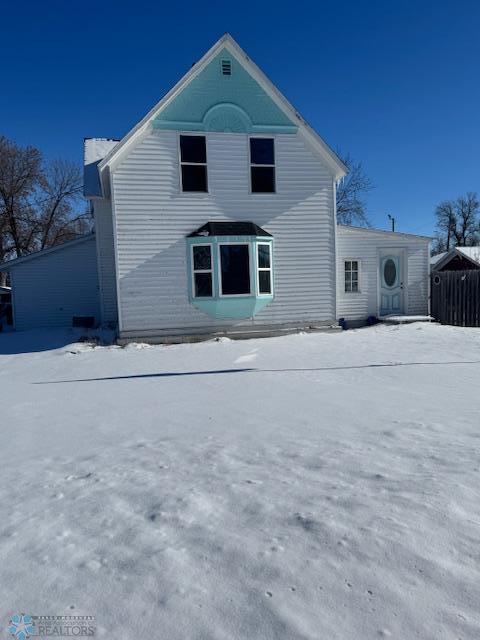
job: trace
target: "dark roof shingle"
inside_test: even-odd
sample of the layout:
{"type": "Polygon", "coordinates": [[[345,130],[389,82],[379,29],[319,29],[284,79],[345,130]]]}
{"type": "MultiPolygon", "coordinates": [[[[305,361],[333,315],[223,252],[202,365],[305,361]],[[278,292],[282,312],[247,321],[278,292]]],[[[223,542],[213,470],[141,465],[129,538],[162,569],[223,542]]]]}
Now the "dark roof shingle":
{"type": "Polygon", "coordinates": [[[273,237],[269,233],[253,222],[239,221],[240,222],[233,221],[221,222],[216,221],[212,222],[208,222],[192,233],[187,237],[193,237],[202,236],[206,237],[213,236],[264,236],[273,237]]]}

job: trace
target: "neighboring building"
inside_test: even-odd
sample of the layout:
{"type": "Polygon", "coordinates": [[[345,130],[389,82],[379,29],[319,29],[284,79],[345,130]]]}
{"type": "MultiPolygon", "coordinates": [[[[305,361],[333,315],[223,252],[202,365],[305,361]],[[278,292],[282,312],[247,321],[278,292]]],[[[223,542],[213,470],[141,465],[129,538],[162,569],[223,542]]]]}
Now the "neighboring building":
{"type": "Polygon", "coordinates": [[[0,286],[0,332],[4,325],[9,326],[13,324],[12,308],[11,301],[11,287],[5,286],[0,286]]]}
{"type": "Polygon", "coordinates": [[[99,294],[95,234],[89,234],[78,239],[5,263],[5,267],[9,269],[13,294],[13,317],[15,329],[20,330],[42,327],[71,326],[74,318],[81,322],[81,318],[94,318],[93,322],[85,319],[86,324],[100,322],[99,294]]]}
{"type": "Polygon", "coordinates": [[[442,253],[432,257],[430,261],[432,271],[448,271],[471,270],[475,270],[480,269],[480,246],[476,246],[472,247],[456,247],[447,252],[442,253]]]}
{"type": "MultiPolygon", "coordinates": [[[[335,324],[340,316],[360,323],[370,315],[428,313],[429,238],[336,226],[335,204],[337,183],[346,173],[346,167],[227,33],[122,140],[85,139],[85,195],[91,201],[95,218],[96,256],[95,267],[98,271],[98,313],[102,324],[117,324],[120,338],[169,339],[220,332],[251,335],[307,326],[319,327],[335,324]]],[[[74,308],[63,306],[64,315],[54,312],[55,320],[67,321],[74,308]]],[[[15,292],[14,307],[28,293],[15,292]]],[[[14,290],[19,267],[12,264],[14,290]]],[[[31,324],[52,316],[36,318],[32,309],[31,324]]],[[[84,265],[75,259],[79,273],[84,265]]],[[[59,291],[70,284],[62,281],[59,291]]]]}

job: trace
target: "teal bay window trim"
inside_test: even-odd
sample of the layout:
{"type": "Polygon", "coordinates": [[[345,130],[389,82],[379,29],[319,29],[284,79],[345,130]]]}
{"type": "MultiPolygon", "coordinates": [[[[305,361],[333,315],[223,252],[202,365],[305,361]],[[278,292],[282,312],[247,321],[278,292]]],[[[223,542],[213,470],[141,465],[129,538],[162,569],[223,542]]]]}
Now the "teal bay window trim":
{"type": "Polygon", "coordinates": [[[190,303],[208,315],[217,319],[244,319],[253,317],[274,299],[273,260],[273,238],[262,236],[213,236],[205,237],[198,236],[187,238],[187,255],[188,291],[190,303]],[[230,245],[247,245],[250,283],[250,293],[230,294],[222,294],[222,280],[221,247],[230,245]],[[194,268],[194,250],[195,246],[210,246],[211,256],[211,270],[212,296],[198,296],[195,281],[195,273],[208,273],[210,269],[202,271],[194,268]],[[270,275],[270,293],[260,293],[260,286],[259,275],[260,271],[268,271],[270,275]],[[259,267],[259,246],[269,246],[269,267],[259,267]]]}

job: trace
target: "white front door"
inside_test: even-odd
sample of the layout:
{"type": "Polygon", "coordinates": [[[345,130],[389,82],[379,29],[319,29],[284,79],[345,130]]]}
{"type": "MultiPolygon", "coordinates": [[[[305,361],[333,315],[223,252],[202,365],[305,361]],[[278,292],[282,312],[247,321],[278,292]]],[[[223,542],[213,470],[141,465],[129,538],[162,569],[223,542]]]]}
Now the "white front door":
{"type": "Polygon", "coordinates": [[[396,314],[400,314],[404,312],[404,301],[403,290],[404,286],[403,279],[404,263],[403,250],[386,250],[380,257],[380,262],[379,266],[380,272],[380,315],[396,314]]]}

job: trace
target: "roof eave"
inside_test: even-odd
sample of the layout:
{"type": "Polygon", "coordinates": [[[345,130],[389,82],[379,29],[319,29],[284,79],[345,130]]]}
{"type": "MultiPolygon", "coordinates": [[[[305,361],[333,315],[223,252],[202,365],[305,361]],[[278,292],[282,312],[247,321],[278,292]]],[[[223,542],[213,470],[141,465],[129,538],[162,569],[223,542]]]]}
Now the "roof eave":
{"type": "Polygon", "coordinates": [[[37,258],[42,257],[51,253],[77,245],[95,238],[95,232],[91,232],[80,237],[42,250],[33,252],[25,256],[20,257],[0,263],[0,271],[9,271],[11,268],[37,258]]]}
{"type": "Polygon", "coordinates": [[[392,236],[406,236],[419,239],[426,240],[430,242],[433,240],[433,237],[397,231],[393,232],[388,230],[378,229],[370,227],[364,227],[349,225],[341,224],[337,223],[337,226],[343,229],[349,230],[354,232],[359,231],[391,235],[392,236]]]}

